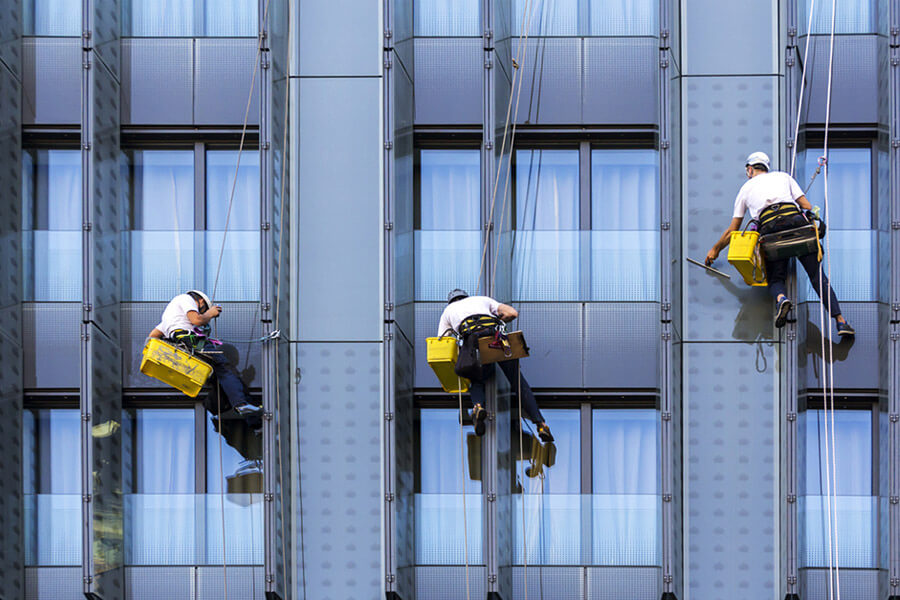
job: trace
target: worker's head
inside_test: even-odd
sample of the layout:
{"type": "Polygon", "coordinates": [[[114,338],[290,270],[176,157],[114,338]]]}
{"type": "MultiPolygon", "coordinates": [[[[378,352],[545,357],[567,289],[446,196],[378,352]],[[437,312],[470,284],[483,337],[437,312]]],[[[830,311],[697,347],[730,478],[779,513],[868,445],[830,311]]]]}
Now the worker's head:
{"type": "Polygon", "coordinates": [[[461,289],[455,289],[448,293],[447,300],[448,304],[452,303],[458,300],[468,297],[468,293],[461,289]]]}
{"type": "Polygon", "coordinates": [[[748,178],[752,178],[756,174],[768,172],[770,168],[770,159],[766,153],[758,151],[749,155],[745,163],[745,167],[748,178]]]}
{"type": "Polygon", "coordinates": [[[203,314],[212,304],[209,298],[206,294],[201,291],[197,290],[191,290],[186,293],[194,299],[198,304],[198,313],[203,314]]]}

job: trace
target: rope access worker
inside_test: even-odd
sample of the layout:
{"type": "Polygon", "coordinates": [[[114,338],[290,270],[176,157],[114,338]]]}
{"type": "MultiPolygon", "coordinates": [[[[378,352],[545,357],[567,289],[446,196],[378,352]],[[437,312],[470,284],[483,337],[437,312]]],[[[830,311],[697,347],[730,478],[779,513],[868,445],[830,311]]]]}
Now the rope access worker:
{"type": "MultiPolygon", "coordinates": [[[[729,243],[731,233],[740,229],[745,213],[749,210],[751,218],[759,223],[759,234],[763,235],[807,225],[815,218],[810,204],[796,180],[785,172],[770,172],[770,159],[764,152],[754,152],[748,156],[745,165],[748,181],[744,183],[736,197],[732,221],[721,237],[709,251],[705,263],[710,266],[729,243]]],[[[855,331],[842,315],[838,300],[824,272],[820,279],[819,257],[815,252],[797,258],[806,271],[813,288],[820,295],[820,282],[822,292],[830,295],[830,314],[836,321],[837,331],[840,336],[854,336],[855,331]]],[[[793,305],[788,297],[785,283],[790,258],[766,261],[766,272],[769,292],[776,301],[775,328],[782,328],[786,322],[787,316],[793,305]]]]}
{"type": "MultiPolygon", "coordinates": [[[[251,427],[258,428],[261,424],[262,408],[249,402],[248,393],[234,365],[220,352],[202,352],[210,333],[209,322],[221,315],[222,307],[218,305],[213,305],[207,295],[197,290],[191,290],[172,299],[164,310],[161,321],[150,333],[150,338],[161,338],[177,344],[186,345],[190,351],[201,351],[200,356],[212,366],[215,377],[230,406],[236,414],[244,418],[251,427]]],[[[216,412],[216,406],[211,406],[212,401],[208,399],[206,408],[212,413],[216,412]]]]}
{"type": "MultiPolygon", "coordinates": [[[[464,344],[477,344],[478,338],[494,334],[502,322],[509,322],[517,318],[518,312],[512,307],[485,296],[470,297],[466,292],[460,289],[454,289],[448,295],[448,304],[440,318],[438,335],[443,336],[449,331],[458,335],[464,344]]],[[[555,441],[538,407],[535,397],[529,385],[519,371],[519,359],[498,362],[514,390],[519,393],[523,411],[536,426],[538,435],[543,442],[547,443],[555,441]]],[[[472,406],[472,417],[476,435],[481,436],[485,431],[485,421],[487,414],[484,408],[485,400],[485,382],[495,375],[494,363],[482,366],[482,376],[479,380],[471,379],[470,390],[470,399],[472,406]]]]}

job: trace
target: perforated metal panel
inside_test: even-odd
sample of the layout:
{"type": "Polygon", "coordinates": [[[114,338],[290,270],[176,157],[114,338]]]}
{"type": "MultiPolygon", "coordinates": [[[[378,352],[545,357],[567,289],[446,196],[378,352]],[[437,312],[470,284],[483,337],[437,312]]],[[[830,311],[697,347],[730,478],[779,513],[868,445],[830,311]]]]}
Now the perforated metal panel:
{"type": "Polygon", "coordinates": [[[482,122],[483,50],[481,38],[417,38],[414,42],[415,120],[417,125],[430,124],[473,124],[482,122]]]}
{"type": "MultiPolygon", "coordinates": [[[[830,349],[827,337],[829,331],[825,331],[825,358],[833,360],[834,385],[839,388],[879,389],[881,385],[881,362],[887,351],[883,346],[885,336],[881,332],[886,331],[886,323],[882,323],[879,314],[879,305],[875,303],[841,303],[842,312],[856,330],[856,336],[841,338],[837,335],[833,319],[825,316],[832,338],[830,349]]],[[[800,354],[798,362],[801,378],[808,388],[822,388],[824,380],[822,376],[822,336],[818,303],[804,303],[798,311],[798,334],[800,354]]]]}
{"type": "MultiPolygon", "coordinates": [[[[194,71],[194,123],[200,125],[242,124],[247,103],[256,54],[256,40],[236,38],[218,39],[207,38],[195,40],[194,71]]],[[[254,88],[248,119],[248,124],[258,124],[259,116],[258,80],[259,74],[257,72],[257,83],[254,88]]]]}
{"type": "Polygon", "coordinates": [[[220,566],[197,567],[195,600],[220,600],[226,597],[226,584],[227,586],[227,598],[246,598],[250,600],[263,600],[265,588],[264,571],[263,566],[230,566],[225,570],[220,566]]]}
{"type": "MultiPolygon", "coordinates": [[[[582,123],[583,40],[579,38],[529,38],[527,43],[515,39],[512,44],[512,57],[520,57],[522,84],[519,101],[518,123],[535,124],[582,123]]],[[[497,117],[505,122],[505,111],[497,117]]]]}
{"type": "Polygon", "coordinates": [[[25,569],[25,577],[26,585],[24,599],[29,600],[83,600],[84,596],[82,592],[81,567],[30,567],[25,569]]]}
{"type": "MultiPolygon", "coordinates": [[[[878,45],[884,41],[872,35],[845,35],[835,37],[831,109],[831,122],[852,123],[879,123],[879,73],[885,73],[873,67],[879,63],[878,45]]],[[[823,123],[825,118],[825,100],[827,91],[830,47],[828,35],[812,35],[804,105],[809,108],[804,117],[807,123],[823,123]]],[[[800,43],[805,46],[805,37],[800,43]]]]}
{"type": "Polygon", "coordinates": [[[526,567],[514,567],[511,574],[512,582],[512,598],[552,598],[560,600],[582,600],[587,598],[585,588],[587,580],[585,567],[549,567],[537,565],[530,565],[526,567]]]}
{"type": "Polygon", "coordinates": [[[417,457],[413,437],[415,432],[413,398],[414,366],[413,348],[398,333],[395,325],[394,345],[394,384],[395,388],[394,411],[394,459],[393,470],[395,479],[394,526],[392,542],[396,549],[395,553],[398,573],[397,589],[401,597],[414,596],[414,574],[416,534],[415,527],[415,474],[417,457]]]}
{"type": "MultiPolygon", "coordinates": [[[[125,567],[125,597],[129,600],[153,600],[161,596],[173,598],[191,599],[195,598],[195,568],[191,567],[143,567],[125,567]]],[[[222,576],[222,571],[219,567],[219,575],[222,576]]],[[[231,596],[231,588],[228,595],[231,596]]]]}
{"type": "Polygon", "coordinates": [[[81,54],[80,40],[76,38],[27,38],[22,41],[23,55],[23,124],[76,124],[80,122],[81,72],[81,54]]]}
{"type": "Polygon", "coordinates": [[[77,303],[24,303],[23,308],[23,341],[24,363],[23,384],[25,388],[78,388],[80,380],[80,325],[81,305],[77,303]]]}
{"type": "Polygon", "coordinates": [[[657,600],[660,595],[659,587],[660,575],[660,570],[656,568],[590,567],[587,571],[587,592],[586,597],[592,600],[616,600],[622,598],[628,598],[634,600],[657,600]]]}
{"type": "Polygon", "coordinates": [[[415,571],[416,587],[416,598],[426,598],[430,600],[457,600],[469,596],[473,598],[484,598],[486,594],[486,569],[482,566],[470,566],[468,570],[468,595],[466,588],[466,570],[464,566],[460,567],[443,566],[441,567],[416,567],[415,571]]]}
{"type": "Polygon", "coordinates": [[[415,337],[413,341],[415,368],[415,388],[439,388],[440,384],[434,372],[427,363],[426,338],[437,336],[437,330],[441,314],[445,306],[445,303],[415,303],[415,337]]]}
{"type": "Polygon", "coordinates": [[[585,342],[585,327],[582,303],[521,303],[517,305],[520,316],[513,324],[513,329],[521,329],[531,350],[531,356],[521,361],[522,372],[532,387],[568,387],[579,388],[584,387],[583,361],[585,342]]]}
{"type": "Polygon", "coordinates": [[[180,38],[164,39],[129,38],[122,41],[122,120],[123,124],[191,124],[193,120],[193,40],[180,38]]]}
{"type": "MultiPolygon", "coordinates": [[[[848,600],[867,600],[880,598],[878,582],[879,570],[852,569],[840,569],[840,586],[839,590],[840,598],[848,600]]],[[[808,600],[826,600],[833,597],[837,597],[837,590],[829,592],[828,569],[804,569],[800,571],[801,587],[804,591],[804,598],[808,600]]]]}
{"type": "Polygon", "coordinates": [[[659,388],[659,358],[661,334],[659,305],[655,303],[615,304],[587,303],[585,307],[584,328],[584,386],[591,388],[659,388]]]}
{"type": "Polygon", "coordinates": [[[654,38],[584,38],[584,71],[583,122],[609,124],[641,124],[658,122],[657,94],[658,80],[658,41],[654,38]]]}

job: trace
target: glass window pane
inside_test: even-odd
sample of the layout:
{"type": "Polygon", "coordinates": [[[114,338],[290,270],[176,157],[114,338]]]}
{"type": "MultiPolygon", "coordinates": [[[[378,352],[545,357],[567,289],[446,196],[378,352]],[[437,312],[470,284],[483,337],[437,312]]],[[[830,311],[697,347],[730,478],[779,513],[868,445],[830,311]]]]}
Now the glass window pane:
{"type": "Polygon", "coordinates": [[[481,255],[480,154],[478,150],[461,149],[457,150],[421,150],[419,154],[419,230],[415,233],[416,279],[416,301],[443,301],[448,291],[455,288],[474,289],[477,283],[481,255]]]}
{"type": "Polygon", "coordinates": [[[658,301],[659,259],[659,208],[658,153],[651,149],[617,150],[598,149],[592,151],[591,214],[592,235],[591,240],[591,299],[597,301],[658,301]]]}
{"type": "MultiPolygon", "coordinates": [[[[876,21],[877,9],[874,0],[856,0],[852,2],[835,2],[834,33],[847,34],[876,33],[876,21]]],[[[812,34],[830,34],[832,27],[832,2],[815,2],[814,11],[812,18],[812,34]]],[[[801,36],[805,34],[809,28],[810,6],[813,0],[800,0],[799,5],[799,19],[801,36]]]]}
{"type": "Polygon", "coordinates": [[[587,2],[590,10],[590,36],[654,36],[658,34],[657,22],[659,7],[658,0],[581,0],[587,2]]]}
{"type": "Polygon", "coordinates": [[[27,566],[54,566],[79,565],[81,561],[81,469],[80,414],[77,409],[41,409],[24,412],[23,466],[25,525],[25,560],[27,566]]]}
{"type": "Polygon", "coordinates": [[[519,36],[527,30],[530,36],[574,36],[579,35],[578,19],[579,13],[579,0],[515,0],[512,31],[514,35],[519,36]],[[525,15],[526,7],[530,15],[525,15]]]}
{"type": "Polygon", "coordinates": [[[195,489],[195,412],[191,409],[141,409],[135,411],[134,493],[143,494],[174,494],[193,493],[195,489]]]}
{"type": "Polygon", "coordinates": [[[593,497],[592,556],[593,564],[610,565],[658,565],[660,560],[659,531],[659,482],[658,413],[651,409],[598,409],[593,411],[592,431],[593,481],[593,497]]]}
{"type": "Polygon", "coordinates": [[[25,0],[23,4],[24,28],[24,35],[43,36],[79,36],[81,32],[82,4],[81,0],[25,0]]]}
{"type": "Polygon", "coordinates": [[[205,30],[196,34],[208,37],[255,37],[258,33],[258,14],[259,6],[257,0],[217,0],[213,2],[207,0],[204,4],[204,22],[205,30]]]}
{"type": "Polygon", "coordinates": [[[462,524],[465,518],[468,528],[468,556],[470,564],[482,564],[481,438],[475,436],[471,425],[460,430],[458,409],[422,409],[419,414],[419,469],[415,503],[416,535],[416,564],[465,564],[465,538],[462,524]]]}
{"type": "Polygon", "coordinates": [[[480,36],[481,6],[479,0],[415,0],[413,10],[415,17],[414,31],[417,36],[480,36]]]}
{"type": "Polygon", "coordinates": [[[258,28],[258,3],[254,0],[123,0],[123,31],[125,36],[142,37],[256,37],[258,28]]]}
{"type": "Polygon", "coordinates": [[[25,298],[34,301],[79,301],[81,297],[81,223],[82,219],[81,184],[81,159],[79,150],[26,150],[23,154],[23,189],[26,219],[23,224],[24,230],[25,298]]]}

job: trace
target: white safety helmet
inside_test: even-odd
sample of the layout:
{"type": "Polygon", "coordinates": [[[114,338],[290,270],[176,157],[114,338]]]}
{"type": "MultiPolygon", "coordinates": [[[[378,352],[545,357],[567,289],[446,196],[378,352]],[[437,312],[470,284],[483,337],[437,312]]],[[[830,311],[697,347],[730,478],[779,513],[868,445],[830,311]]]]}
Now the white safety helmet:
{"type": "Polygon", "coordinates": [[[764,167],[766,171],[770,171],[770,160],[767,154],[758,151],[752,153],[748,156],[746,161],[745,166],[755,166],[760,165],[764,167]]]}
{"type": "Polygon", "coordinates": [[[189,290],[186,294],[199,296],[200,298],[204,300],[208,308],[212,307],[212,303],[210,299],[204,292],[197,290],[189,290]]]}

